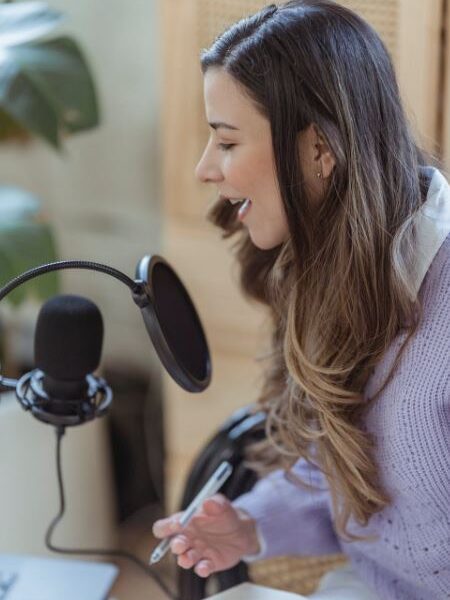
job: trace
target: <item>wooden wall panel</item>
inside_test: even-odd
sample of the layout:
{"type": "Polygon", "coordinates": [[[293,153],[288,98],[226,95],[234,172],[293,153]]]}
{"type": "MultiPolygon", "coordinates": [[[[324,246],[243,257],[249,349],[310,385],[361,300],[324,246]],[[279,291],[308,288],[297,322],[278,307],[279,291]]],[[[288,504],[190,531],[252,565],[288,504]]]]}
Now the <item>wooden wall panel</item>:
{"type": "Polygon", "coordinates": [[[450,1],[446,0],[445,27],[445,34],[446,46],[444,50],[444,61],[443,65],[444,81],[443,123],[443,147],[444,161],[447,171],[447,173],[450,177],[450,1]]]}
{"type": "Polygon", "coordinates": [[[404,103],[408,114],[412,121],[414,129],[424,147],[431,152],[436,152],[438,136],[438,114],[440,87],[439,77],[440,71],[442,17],[444,0],[400,0],[398,54],[396,64],[397,75],[404,103]]]}
{"type": "MultiPolygon", "coordinates": [[[[199,53],[228,24],[268,3],[260,0],[159,0],[163,25],[164,75],[163,110],[164,128],[164,254],[179,272],[197,306],[211,346],[213,365],[213,379],[210,389],[200,395],[191,395],[180,390],[166,377],[164,384],[165,388],[168,490],[169,504],[175,507],[184,477],[193,458],[220,422],[237,407],[253,402],[258,396],[260,381],[256,375],[258,368],[255,358],[267,338],[267,327],[263,309],[250,305],[241,297],[228,243],[220,239],[220,233],[205,221],[206,212],[217,196],[214,188],[196,182],[194,171],[208,137],[208,129],[204,114],[202,77],[199,65],[199,53]]],[[[431,150],[435,149],[439,80],[439,32],[441,24],[443,0],[341,0],[344,4],[358,11],[379,31],[393,58],[405,104],[416,131],[420,133],[422,143],[431,150]]]]}

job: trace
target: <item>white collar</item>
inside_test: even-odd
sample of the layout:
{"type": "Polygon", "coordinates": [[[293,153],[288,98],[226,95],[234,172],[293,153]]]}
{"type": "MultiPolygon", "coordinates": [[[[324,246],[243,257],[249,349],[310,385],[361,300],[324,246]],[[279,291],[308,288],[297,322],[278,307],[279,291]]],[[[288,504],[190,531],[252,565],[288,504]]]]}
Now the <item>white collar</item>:
{"type": "Polygon", "coordinates": [[[417,248],[417,258],[415,274],[415,290],[417,294],[425,276],[434,258],[442,244],[450,232],[450,186],[446,179],[440,171],[432,166],[425,169],[431,174],[431,179],[426,200],[420,208],[415,217],[417,248]]]}

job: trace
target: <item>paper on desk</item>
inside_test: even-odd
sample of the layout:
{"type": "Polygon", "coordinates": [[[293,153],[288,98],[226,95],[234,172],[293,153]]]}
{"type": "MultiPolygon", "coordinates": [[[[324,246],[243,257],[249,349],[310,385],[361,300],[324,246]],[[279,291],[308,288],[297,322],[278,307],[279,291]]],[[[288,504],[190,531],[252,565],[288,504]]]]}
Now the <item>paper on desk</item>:
{"type": "Polygon", "coordinates": [[[244,583],[237,586],[213,596],[207,600],[302,600],[300,599],[308,600],[305,596],[270,588],[248,583],[244,583]]]}

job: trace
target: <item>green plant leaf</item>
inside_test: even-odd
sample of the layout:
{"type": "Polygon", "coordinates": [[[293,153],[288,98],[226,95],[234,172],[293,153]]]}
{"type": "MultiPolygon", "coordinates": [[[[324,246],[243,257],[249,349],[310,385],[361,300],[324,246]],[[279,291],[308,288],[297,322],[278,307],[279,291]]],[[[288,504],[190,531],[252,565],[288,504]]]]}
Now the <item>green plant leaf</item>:
{"type": "Polygon", "coordinates": [[[63,36],[49,40],[35,42],[29,41],[52,29],[61,20],[61,14],[48,8],[43,2],[29,2],[15,5],[0,5],[0,109],[25,130],[43,138],[56,149],[60,148],[61,136],[65,133],[76,133],[96,126],[99,122],[99,112],[94,82],[87,62],[78,44],[71,37],[63,36]],[[27,39],[27,43],[17,43],[27,39]],[[5,23],[1,20],[5,14],[5,23]]]}
{"type": "Polygon", "coordinates": [[[0,65],[0,104],[5,112],[7,113],[27,130],[45,139],[56,149],[60,147],[57,114],[53,106],[49,103],[48,99],[34,82],[15,64],[10,64],[7,70],[5,65],[0,65]]]}
{"type": "MultiPolygon", "coordinates": [[[[57,256],[55,241],[50,226],[46,223],[18,222],[4,223],[0,224],[0,286],[5,285],[9,280],[27,270],[38,265],[56,260],[57,256]]],[[[15,305],[20,304],[26,297],[34,296],[40,299],[45,299],[57,293],[59,289],[59,277],[57,272],[53,272],[29,281],[18,288],[8,296],[8,300],[15,305]]]]}
{"type": "Polygon", "coordinates": [[[66,36],[47,41],[14,47],[13,51],[14,58],[24,74],[28,77],[47,99],[57,115],[58,123],[61,128],[73,133],[94,127],[99,123],[98,107],[94,83],[89,68],[80,48],[74,40],[66,36]]]}

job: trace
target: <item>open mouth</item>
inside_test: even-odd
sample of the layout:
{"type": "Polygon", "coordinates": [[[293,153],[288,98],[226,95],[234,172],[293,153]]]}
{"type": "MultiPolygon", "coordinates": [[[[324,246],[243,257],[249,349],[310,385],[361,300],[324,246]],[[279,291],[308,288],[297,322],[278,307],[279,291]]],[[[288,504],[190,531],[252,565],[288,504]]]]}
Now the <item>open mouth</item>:
{"type": "Polygon", "coordinates": [[[246,198],[232,198],[227,196],[221,195],[220,194],[219,199],[223,201],[227,201],[233,205],[241,204],[245,202],[246,198]]]}
{"type": "Polygon", "coordinates": [[[252,203],[249,198],[233,198],[223,195],[219,195],[219,199],[223,201],[228,201],[232,205],[238,207],[237,217],[241,222],[246,216],[251,209],[252,203]]]}

